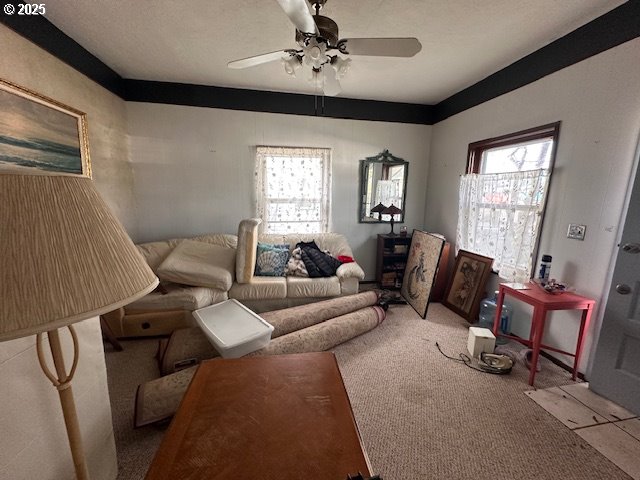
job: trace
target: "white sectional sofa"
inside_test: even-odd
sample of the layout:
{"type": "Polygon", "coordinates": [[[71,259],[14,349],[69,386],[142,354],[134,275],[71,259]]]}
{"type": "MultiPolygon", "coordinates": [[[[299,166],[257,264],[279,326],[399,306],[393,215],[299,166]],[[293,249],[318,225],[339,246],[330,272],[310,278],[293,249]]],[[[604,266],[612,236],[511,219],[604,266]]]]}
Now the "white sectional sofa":
{"type": "Polygon", "coordinates": [[[269,244],[287,244],[291,252],[298,242],[307,242],[314,240],[320,249],[328,251],[334,257],[342,256],[353,257],[351,249],[344,235],[336,233],[275,235],[258,233],[260,219],[247,219],[240,222],[238,235],[224,234],[211,234],[182,239],[176,239],[139,244],[138,248],[152,269],[161,280],[161,285],[156,291],[125,307],[102,316],[108,326],[117,337],[167,335],[177,328],[196,325],[190,312],[233,297],[256,312],[260,312],[300,305],[330,298],[358,293],[359,281],[364,278],[364,272],[356,262],[344,263],[337,268],[335,275],[330,277],[310,278],[287,276],[258,276],[254,275],[258,242],[269,244]]]}

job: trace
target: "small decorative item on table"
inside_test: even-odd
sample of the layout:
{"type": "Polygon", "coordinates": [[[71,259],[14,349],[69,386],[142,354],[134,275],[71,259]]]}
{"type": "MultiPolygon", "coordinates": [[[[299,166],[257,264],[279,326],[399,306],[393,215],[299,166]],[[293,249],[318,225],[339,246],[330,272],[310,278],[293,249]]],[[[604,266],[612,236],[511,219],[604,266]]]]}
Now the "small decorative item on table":
{"type": "Polygon", "coordinates": [[[405,237],[407,236],[407,228],[406,226],[402,226],[400,230],[400,236],[405,237]]]}
{"type": "Polygon", "coordinates": [[[535,282],[538,286],[546,292],[552,294],[560,294],[570,290],[565,283],[559,282],[555,279],[552,279],[547,282],[543,284],[541,283],[535,282]]]}

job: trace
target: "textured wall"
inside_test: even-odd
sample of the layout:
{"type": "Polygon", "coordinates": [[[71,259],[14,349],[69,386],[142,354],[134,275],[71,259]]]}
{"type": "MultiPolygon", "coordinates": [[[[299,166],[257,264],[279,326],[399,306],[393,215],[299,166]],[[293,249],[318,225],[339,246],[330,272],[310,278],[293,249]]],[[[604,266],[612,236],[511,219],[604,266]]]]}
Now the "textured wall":
{"type": "Polygon", "coordinates": [[[139,234],[136,241],[149,241],[208,232],[236,233],[239,220],[255,215],[254,174],[256,145],[310,146],[332,148],[332,230],[347,235],[357,261],[362,265],[369,281],[375,278],[375,234],[389,232],[389,224],[366,225],[358,222],[359,160],[388,148],[390,152],[409,161],[406,220],[409,230],[422,227],[425,210],[425,187],[427,178],[431,126],[363,121],[358,121],[129,102],[127,102],[131,156],[135,179],[135,208],[138,213],[139,234]]]}
{"type": "MultiPolygon", "coordinates": [[[[2,50],[0,57],[0,77],[50,97],[87,113],[93,177],[100,191],[130,232],[135,226],[135,216],[131,208],[132,178],[128,157],[125,130],[125,103],[87,78],[0,24],[0,43],[2,50]]],[[[57,392],[39,369],[35,350],[35,337],[0,343],[0,433],[0,479],[25,479],[58,480],[75,478],[57,392]]],[[[107,384],[103,346],[98,320],[94,319],[78,323],[81,353],[78,370],[73,385],[79,417],[91,478],[98,480],[115,479],[117,471],[116,456],[107,384]]],[[[69,347],[64,348],[67,360],[69,347]]]]}
{"type": "MultiPolygon", "coordinates": [[[[616,238],[640,128],[640,98],[637,93],[640,82],[640,40],[636,39],[546,77],[538,81],[454,116],[433,127],[425,225],[455,239],[456,232],[458,177],[465,172],[468,143],[562,120],[555,167],[553,174],[541,239],[540,253],[552,254],[551,276],[575,286],[580,293],[593,297],[600,303],[606,301],[607,277],[616,243],[616,238]],[[569,222],[587,225],[586,239],[582,242],[565,238],[569,222]]],[[[579,322],[577,314],[556,313],[547,328],[547,340],[565,350],[573,351],[579,322]]],[[[590,328],[585,356],[581,362],[581,371],[585,371],[594,338],[599,329],[603,308],[600,304],[597,317],[590,328]]],[[[521,306],[514,332],[527,337],[529,319],[526,306],[521,306]]]]}
{"type": "Polygon", "coordinates": [[[133,191],[132,174],[128,158],[128,147],[126,139],[125,102],[80,73],[2,25],[0,25],[0,43],[3,47],[0,57],[0,77],[73,107],[87,114],[88,130],[93,177],[100,192],[130,234],[135,235],[136,224],[135,213],[131,208],[133,191]]]}

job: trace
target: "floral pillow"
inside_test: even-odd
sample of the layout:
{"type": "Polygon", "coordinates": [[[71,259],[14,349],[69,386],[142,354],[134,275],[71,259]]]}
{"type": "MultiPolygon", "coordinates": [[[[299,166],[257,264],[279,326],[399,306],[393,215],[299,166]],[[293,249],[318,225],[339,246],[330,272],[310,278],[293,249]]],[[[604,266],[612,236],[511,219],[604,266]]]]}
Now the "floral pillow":
{"type": "Polygon", "coordinates": [[[289,245],[285,244],[267,244],[258,242],[257,248],[255,272],[255,276],[284,276],[286,266],[290,256],[289,245]]]}

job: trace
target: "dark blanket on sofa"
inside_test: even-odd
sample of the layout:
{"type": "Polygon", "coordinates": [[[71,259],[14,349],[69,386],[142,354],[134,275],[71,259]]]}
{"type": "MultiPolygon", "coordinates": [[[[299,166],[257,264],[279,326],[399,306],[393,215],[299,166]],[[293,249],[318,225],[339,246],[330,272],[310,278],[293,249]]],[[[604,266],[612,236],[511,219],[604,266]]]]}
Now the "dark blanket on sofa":
{"type": "Polygon", "coordinates": [[[341,262],[336,258],[326,253],[321,251],[315,242],[311,241],[312,242],[300,242],[295,246],[301,248],[301,257],[304,263],[310,278],[325,277],[329,277],[334,275],[341,262]]]}

